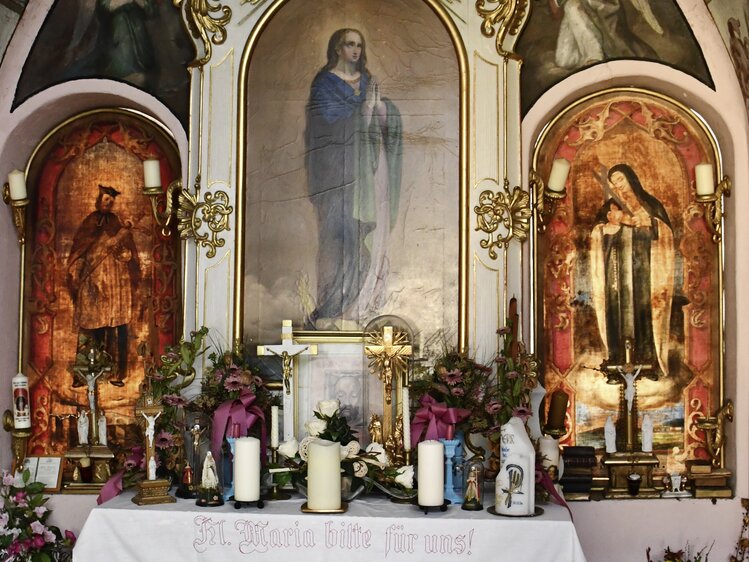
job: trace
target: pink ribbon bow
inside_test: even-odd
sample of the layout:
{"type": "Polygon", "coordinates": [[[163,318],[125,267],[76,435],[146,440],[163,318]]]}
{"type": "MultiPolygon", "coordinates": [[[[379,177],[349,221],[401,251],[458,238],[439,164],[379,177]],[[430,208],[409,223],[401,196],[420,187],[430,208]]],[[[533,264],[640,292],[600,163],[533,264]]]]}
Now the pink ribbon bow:
{"type": "Polygon", "coordinates": [[[250,390],[243,390],[238,398],[224,402],[214,411],[211,445],[211,450],[214,457],[218,459],[224,439],[234,424],[239,424],[239,436],[246,436],[255,423],[259,420],[261,424],[261,462],[265,464],[266,448],[266,429],[263,410],[253,403],[257,398],[250,390]]]}
{"type": "Polygon", "coordinates": [[[424,439],[431,440],[442,438],[446,438],[449,426],[457,423],[467,418],[470,414],[470,410],[454,407],[450,407],[428,395],[425,395],[420,398],[421,407],[415,414],[411,424],[411,429],[412,443],[416,444],[424,439]]]}

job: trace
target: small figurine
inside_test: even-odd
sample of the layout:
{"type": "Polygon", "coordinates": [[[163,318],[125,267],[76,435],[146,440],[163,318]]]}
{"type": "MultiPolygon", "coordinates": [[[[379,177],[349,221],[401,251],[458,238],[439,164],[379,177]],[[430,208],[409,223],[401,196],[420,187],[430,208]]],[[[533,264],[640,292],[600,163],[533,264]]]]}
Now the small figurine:
{"type": "Polygon", "coordinates": [[[78,416],[77,427],[78,431],[79,445],[87,445],[89,442],[89,421],[87,413],[83,410],[81,410],[78,416]]]}
{"type": "Polygon", "coordinates": [[[642,452],[652,452],[653,448],[653,422],[649,414],[644,414],[642,424],[642,452]]]}
{"type": "Polygon", "coordinates": [[[98,440],[100,445],[107,446],[107,420],[104,411],[101,411],[100,415],[98,419],[98,440]]]}
{"type": "Polygon", "coordinates": [[[616,446],[616,429],[612,417],[608,416],[604,426],[605,442],[605,447],[606,453],[614,453],[617,451],[616,446]]]}

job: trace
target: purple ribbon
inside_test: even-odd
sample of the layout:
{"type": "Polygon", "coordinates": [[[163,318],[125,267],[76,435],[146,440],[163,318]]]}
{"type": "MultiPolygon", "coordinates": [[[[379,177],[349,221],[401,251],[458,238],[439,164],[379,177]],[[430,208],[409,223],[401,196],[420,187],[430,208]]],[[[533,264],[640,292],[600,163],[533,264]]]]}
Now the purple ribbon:
{"type": "Polygon", "coordinates": [[[259,420],[261,425],[260,429],[261,439],[261,463],[265,465],[266,451],[266,426],[262,409],[253,403],[257,398],[251,391],[244,389],[237,399],[227,401],[221,404],[214,412],[211,445],[212,454],[216,458],[220,455],[223,442],[234,424],[239,424],[239,436],[246,436],[255,423],[259,420]]]}
{"type": "Polygon", "coordinates": [[[421,407],[415,414],[411,424],[411,429],[412,443],[416,444],[424,439],[431,440],[435,440],[441,438],[446,438],[448,427],[457,423],[467,418],[470,414],[470,410],[456,407],[450,407],[428,395],[423,395],[420,399],[421,407]]]}
{"type": "Polygon", "coordinates": [[[124,470],[121,470],[110,477],[101,489],[96,501],[98,506],[119,495],[123,490],[123,482],[124,470]]]}

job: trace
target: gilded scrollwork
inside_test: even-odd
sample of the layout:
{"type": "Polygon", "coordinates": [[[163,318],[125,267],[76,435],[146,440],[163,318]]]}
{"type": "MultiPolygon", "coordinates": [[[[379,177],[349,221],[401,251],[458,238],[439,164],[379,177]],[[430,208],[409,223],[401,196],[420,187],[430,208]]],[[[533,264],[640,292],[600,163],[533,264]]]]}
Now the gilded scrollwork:
{"type": "Polygon", "coordinates": [[[503,45],[508,35],[518,35],[528,8],[528,0],[476,0],[476,11],[484,20],[481,26],[482,34],[488,38],[496,35],[495,44],[497,52],[504,57],[518,59],[519,56],[504,49],[503,45]]]}
{"type": "Polygon", "coordinates": [[[204,201],[199,201],[198,197],[182,190],[179,195],[179,206],[177,211],[178,227],[181,238],[193,237],[198,245],[208,248],[206,256],[212,259],[216,254],[216,249],[225,245],[225,239],[219,237],[221,232],[229,230],[229,217],[233,212],[233,208],[229,204],[229,197],[226,192],[220,191],[205,194],[204,201]],[[209,232],[199,232],[204,223],[209,232]]]}
{"type": "Polygon", "coordinates": [[[479,204],[473,208],[477,219],[476,229],[488,234],[486,238],[480,241],[480,246],[487,250],[491,259],[497,259],[497,248],[506,248],[510,241],[516,237],[521,243],[527,238],[530,219],[532,213],[529,193],[517,186],[510,189],[508,180],[505,180],[503,191],[484,190],[479,196],[479,204]],[[499,233],[500,226],[505,230],[499,233]]]}
{"type": "Polygon", "coordinates": [[[228,6],[223,6],[219,3],[213,4],[208,0],[173,0],[174,7],[181,8],[185,4],[185,19],[192,35],[196,39],[200,39],[203,45],[204,55],[198,57],[188,65],[192,67],[201,67],[208,63],[212,56],[212,44],[219,45],[224,43],[227,37],[226,27],[231,19],[232,11],[228,6]]]}
{"type": "Polygon", "coordinates": [[[577,139],[565,138],[565,142],[572,147],[577,147],[589,142],[597,141],[604,137],[608,130],[618,125],[620,120],[611,118],[612,113],[618,114],[639,128],[647,132],[651,137],[677,144],[682,144],[690,139],[683,129],[681,120],[677,115],[655,114],[646,103],[634,100],[623,104],[620,100],[614,100],[604,105],[599,112],[581,118],[577,124],[579,135],[577,139]]]}
{"type": "Polygon", "coordinates": [[[702,219],[703,212],[698,204],[692,202],[683,213],[685,227],[685,233],[679,248],[685,259],[685,283],[686,296],[690,302],[688,319],[691,326],[695,328],[703,328],[709,319],[706,308],[709,302],[710,293],[704,289],[704,279],[709,276],[709,272],[712,266],[712,244],[707,240],[704,231],[696,230],[692,226],[694,221],[702,219]]]}

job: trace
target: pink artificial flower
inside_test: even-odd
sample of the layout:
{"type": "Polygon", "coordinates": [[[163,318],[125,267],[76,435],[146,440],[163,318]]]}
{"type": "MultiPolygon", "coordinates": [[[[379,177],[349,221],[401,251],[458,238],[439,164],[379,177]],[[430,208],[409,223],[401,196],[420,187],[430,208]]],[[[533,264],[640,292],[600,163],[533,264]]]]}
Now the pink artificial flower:
{"type": "Polygon", "coordinates": [[[53,543],[57,541],[56,537],[52,531],[48,529],[46,529],[43,534],[43,537],[46,543],[53,543]]]}
{"type": "Polygon", "coordinates": [[[42,535],[46,529],[45,525],[39,521],[35,521],[31,522],[30,527],[33,533],[38,535],[42,535]]]}
{"type": "Polygon", "coordinates": [[[65,530],[64,534],[65,540],[69,542],[72,546],[76,543],[77,539],[76,535],[71,531],[69,530],[65,530]]]}
{"type": "Polygon", "coordinates": [[[451,389],[451,394],[454,396],[463,396],[464,394],[464,389],[463,389],[459,387],[455,387],[451,389]]]}
{"type": "Polygon", "coordinates": [[[506,364],[507,360],[505,357],[500,355],[495,360],[495,361],[498,365],[502,365],[506,364]]]}
{"type": "Polygon", "coordinates": [[[3,477],[2,482],[3,486],[10,486],[12,485],[14,481],[14,477],[10,473],[3,471],[3,477]]]}
{"type": "Polygon", "coordinates": [[[187,405],[187,400],[182,396],[178,394],[168,394],[163,396],[162,397],[162,403],[166,405],[180,407],[187,405]]]}
{"type": "Polygon", "coordinates": [[[16,493],[13,498],[18,507],[25,507],[28,505],[26,499],[26,493],[22,491],[16,493]]]}
{"type": "Polygon", "coordinates": [[[44,547],[46,541],[45,540],[43,536],[39,534],[35,534],[31,540],[31,547],[38,550],[44,547]]]}
{"type": "Polygon", "coordinates": [[[139,463],[134,460],[130,458],[126,459],[123,464],[125,470],[129,471],[135,469],[138,465],[139,463]]]}
{"type": "Polygon", "coordinates": [[[156,436],[154,442],[156,448],[163,449],[171,448],[174,444],[174,437],[171,433],[164,430],[161,430],[156,436]]]}
{"type": "Polygon", "coordinates": [[[449,371],[444,371],[440,373],[440,376],[448,385],[453,386],[459,383],[463,380],[463,375],[461,371],[457,369],[454,369],[449,371]]]}
{"type": "Polygon", "coordinates": [[[47,510],[48,509],[44,506],[39,506],[35,508],[34,507],[34,512],[37,517],[40,519],[47,510]]]}
{"type": "Polygon", "coordinates": [[[532,416],[532,411],[528,407],[524,406],[518,406],[513,408],[512,415],[520,418],[524,423],[528,418],[532,416]]]}
{"type": "Polygon", "coordinates": [[[506,373],[506,378],[510,380],[517,378],[519,375],[519,373],[515,370],[513,370],[506,373]]]}
{"type": "Polygon", "coordinates": [[[224,386],[227,391],[237,391],[241,390],[243,386],[239,377],[232,374],[224,380],[224,386]]]}
{"type": "Polygon", "coordinates": [[[492,400],[486,404],[485,409],[489,414],[493,414],[498,412],[501,410],[501,406],[500,402],[496,400],[492,400]]]}

